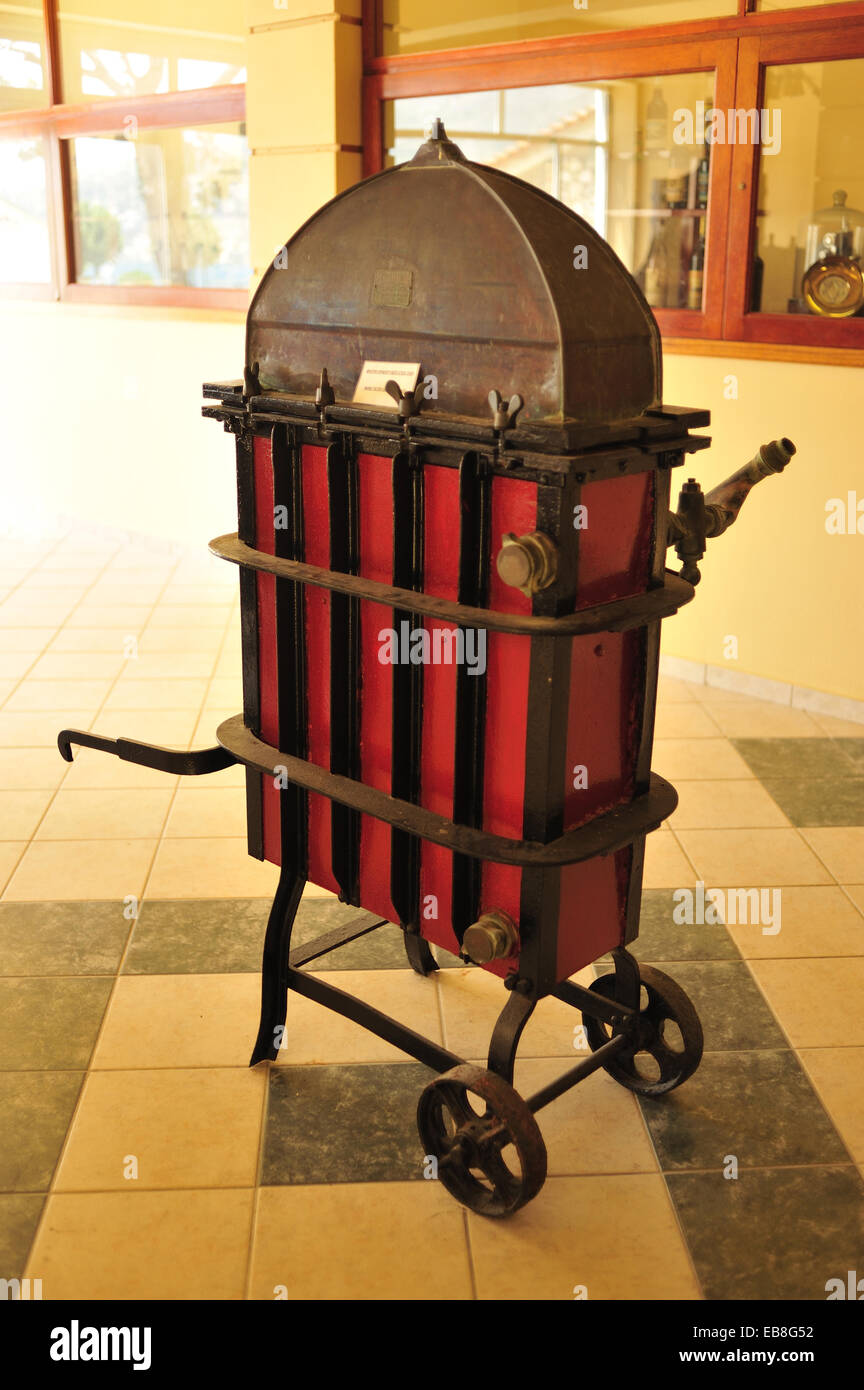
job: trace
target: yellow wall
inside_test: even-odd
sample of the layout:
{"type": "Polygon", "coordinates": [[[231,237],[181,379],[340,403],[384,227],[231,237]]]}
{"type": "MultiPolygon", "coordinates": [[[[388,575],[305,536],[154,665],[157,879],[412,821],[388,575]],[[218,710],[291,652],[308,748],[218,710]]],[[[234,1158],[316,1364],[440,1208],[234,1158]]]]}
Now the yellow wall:
{"type": "Polygon", "coordinates": [[[864,699],[864,534],[828,535],[825,502],[853,491],[864,501],[864,471],[861,466],[860,423],[864,392],[864,375],[858,368],[666,355],[664,367],[664,400],[670,404],[710,408],[712,448],[673,472],[673,498],[687,476],[695,476],[706,491],[751,458],[760,444],[785,434],[799,450],[782,475],[764,480],[751,492],[734,527],[709,543],[695,600],[664,625],[664,652],[857,699],[864,699]],[[738,637],[738,660],[724,659],[724,637],[738,637]],[[724,398],[725,380],[731,374],[738,378],[738,400],[724,398]]]}
{"type": "Polygon", "coordinates": [[[204,549],[213,536],[236,528],[236,492],[233,442],[216,422],[201,419],[201,386],[204,381],[242,376],[244,343],[243,316],[183,311],[110,309],[18,302],[0,304],[0,397],[3,423],[2,488],[5,520],[36,532],[58,513],[204,549]]]}

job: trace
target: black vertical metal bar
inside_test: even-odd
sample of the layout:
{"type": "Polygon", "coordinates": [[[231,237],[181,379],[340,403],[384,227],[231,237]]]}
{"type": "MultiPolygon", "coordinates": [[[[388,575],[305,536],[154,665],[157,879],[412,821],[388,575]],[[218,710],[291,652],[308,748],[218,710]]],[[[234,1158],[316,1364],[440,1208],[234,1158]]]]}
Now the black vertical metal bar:
{"type": "MultiPolygon", "coordinates": [[[[422,620],[405,610],[395,609],[393,613],[394,628],[399,637],[398,652],[403,659],[394,663],[392,675],[392,741],[391,792],[393,796],[419,804],[421,753],[421,717],[423,690],[423,665],[405,662],[410,653],[403,648],[402,635],[412,632],[415,620],[422,631],[422,620]]],[[[422,463],[418,455],[400,451],[392,460],[393,526],[393,584],[420,592],[423,587],[424,499],[422,463]]],[[[394,827],[391,831],[391,898],[401,925],[419,930],[419,894],[420,842],[416,837],[394,827]]]]}
{"type": "MultiPolygon", "coordinates": [[[[244,721],[256,736],[260,736],[259,637],[257,599],[257,574],[241,566],[239,573],[241,616],[242,682],[243,689],[244,721]]],[[[253,438],[251,430],[242,427],[236,438],[238,520],[238,535],[244,543],[256,547],[256,522],[253,438]]],[[[247,845],[249,854],[259,859],[264,858],[261,774],[247,767],[245,771],[247,823],[247,845]]]]}
{"type": "MultiPolygon", "coordinates": [[[[332,591],[330,597],[330,703],[331,721],[330,771],[359,779],[360,765],[359,735],[360,637],[359,599],[332,591]]],[[[358,574],[359,534],[356,456],[353,439],[345,433],[328,446],[327,457],[330,551],[330,568],[354,575],[358,574]]],[[[359,906],[358,890],[360,817],[357,812],[333,801],[331,813],[332,869],[342,900],[359,906]]]]}
{"type": "MultiPolygon", "coordinates": [[[[523,816],[523,836],[544,843],[561,835],[563,829],[572,642],[548,637],[531,637],[523,816]]],[[[520,898],[520,977],[530,981],[534,997],[547,993],[557,981],[557,929],[560,899],[560,870],[553,871],[524,868],[520,898]]],[[[578,533],[573,527],[573,512],[580,490],[571,476],[562,487],[542,484],[538,485],[536,529],[554,540],[558,554],[556,583],[534,596],[532,611],[535,616],[557,616],[574,608],[578,568],[578,533]]]]}
{"type": "MultiPolygon", "coordinates": [[[[456,686],[453,820],[475,827],[482,827],[487,674],[472,674],[462,665],[457,666],[456,686]]],[[[470,452],[463,457],[459,470],[460,512],[460,549],[458,587],[458,602],[484,608],[488,600],[488,581],[491,547],[490,533],[491,477],[487,462],[482,456],[470,452]]],[[[455,935],[460,943],[467,929],[479,916],[482,863],[478,860],[458,853],[453,855],[451,919],[455,935]]],[[[488,635],[484,629],[481,640],[488,641],[488,635]]]]}
{"type": "MultiPolygon", "coordinates": [[[[305,610],[303,585],[297,581],[276,578],[276,625],[279,726],[279,748],[305,759],[308,745],[306,673],[305,610]]],[[[271,436],[274,495],[274,530],[276,555],[301,561],[304,557],[302,489],[302,455],[295,427],[275,424],[271,436]]],[[[307,864],[308,792],[293,783],[280,790],[281,819],[282,867],[305,877],[307,864]]]]}

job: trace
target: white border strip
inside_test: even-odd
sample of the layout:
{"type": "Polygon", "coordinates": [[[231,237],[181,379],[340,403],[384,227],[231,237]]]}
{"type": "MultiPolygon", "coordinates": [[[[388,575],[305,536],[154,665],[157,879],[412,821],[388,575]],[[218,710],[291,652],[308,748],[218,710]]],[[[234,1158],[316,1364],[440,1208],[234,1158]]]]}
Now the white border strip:
{"type": "Polygon", "coordinates": [[[827,716],[864,724],[864,701],[798,686],[730,668],[701,663],[661,653],[659,669],[662,675],[738,693],[827,716]]]}

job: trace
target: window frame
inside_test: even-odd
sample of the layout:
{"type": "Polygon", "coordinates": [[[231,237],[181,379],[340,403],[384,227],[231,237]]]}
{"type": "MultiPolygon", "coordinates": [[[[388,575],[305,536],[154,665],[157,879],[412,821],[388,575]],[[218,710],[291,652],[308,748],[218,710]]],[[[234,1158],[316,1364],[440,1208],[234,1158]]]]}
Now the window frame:
{"type": "MultiPolygon", "coordinates": [[[[764,67],[777,62],[864,58],[864,3],[859,0],[780,11],[754,12],[755,0],[738,0],[738,15],[655,26],[402,55],[381,55],[383,0],[364,0],[364,57],[363,102],[364,176],[384,168],[384,102],[395,99],[489,89],[716,70],[715,104],[722,109],[761,107],[764,67]]],[[[751,313],[747,310],[752,258],[756,248],[756,198],[759,146],[714,144],[712,150],[703,311],[656,308],[654,312],[667,350],[727,356],[733,343],[736,355],[864,366],[864,318],[832,320],[809,316],[751,313]]]]}
{"type": "Polygon", "coordinates": [[[51,282],[0,282],[0,299],[46,300],[82,304],[115,304],[247,311],[249,290],[182,286],[112,285],[87,284],[76,280],[70,141],[75,137],[124,131],[133,116],[139,129],[161,130],[189,126],[245,121],[246,85],[238,83],[159,94],[102,98],[75,104],[64,104],[57,0],[42,0],[45,81],[51,103],[45,106],[0,112],[0,135],[44,136],[51,270],[51,282]]]}

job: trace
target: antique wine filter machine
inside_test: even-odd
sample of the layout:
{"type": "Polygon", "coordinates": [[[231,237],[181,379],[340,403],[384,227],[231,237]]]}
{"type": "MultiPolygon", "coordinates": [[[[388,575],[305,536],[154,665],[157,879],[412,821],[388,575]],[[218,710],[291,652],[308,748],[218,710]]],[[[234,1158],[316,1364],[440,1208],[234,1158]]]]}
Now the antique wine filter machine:
{"type": "Polygon", "coordinates": [[[186,753],[66,729],[58,738],[65,758],[78,743],[173,773],[199,775],[239,761],[246,767],[249,854],[281,866],[263,950],[261,1023],[250,1064],[276,1057],[292,989],[359,1023],[438,1073],[419,1096],[420,1143],[447,1189],[475,1212],[506,1216],[535,1196],[546,1177],[546,1153],[535,1113],[601,1066],[628,1089],[653,1096],[681,1085],[701,1061],[702,1028],[687,995],[662,972],[639,964],[626,949],[638,933],[645,837],[675,810],[676,791],[650,770],[661,620],[692,599],[707,538],[726,530],[754,482],[785,467],[795,446],[778,439],[708,496],[690,479],[670,512],[670,471],[711,441],[690,431],[709,422],[708,412],[660,404],[661,352],[657,325],[635,282],[597,232],[564,205],[515,177],[466,160],[439,123],[411,161],[354,185],[318,211],[279,253],[250,305],[244,381],[205,385],[205,412],[236,437],[238,532],[212,541],[211,550],[240,569],[244,710],[217,728],[218,747],[186,753]],[[300,967],[388,921],[402,927],[409,964],[423,976],[437,968],[433,945],[501,979],[502,1005],[483,1070],[300,967]],[[511,1087],[516,1046],[536,1004],[550,994],[579,1010],[589,1053],[528,1100],[511,1087]],[[291,951],[291,926],[307,880],[362,910],[345,925],[291,951]],[[584,988],[569,977],[610,951],[615,969],[584,988]],[[665,568],[669,545],[683,562],[680,575],[665,568]]]}

